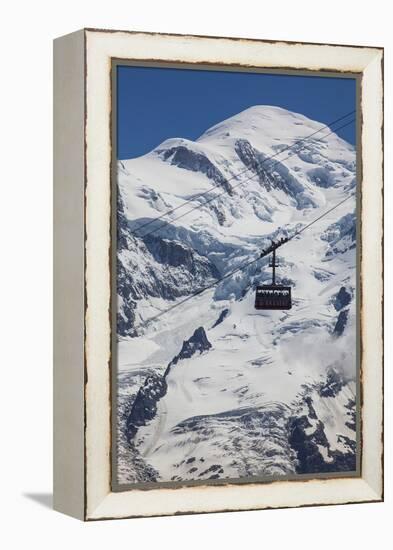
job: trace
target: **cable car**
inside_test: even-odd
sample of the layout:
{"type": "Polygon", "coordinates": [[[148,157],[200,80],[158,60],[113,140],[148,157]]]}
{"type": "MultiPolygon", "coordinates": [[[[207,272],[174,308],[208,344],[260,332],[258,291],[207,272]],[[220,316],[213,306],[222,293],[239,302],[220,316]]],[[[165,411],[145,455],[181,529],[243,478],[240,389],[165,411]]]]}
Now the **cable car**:
{"type": "Polygon", "coordinates": [[[288,310],[292,308],[291,297],[291,286],[275,285],[263,285],[256,287],[255,304],[255,309],[260,310],[288,310]]]}
{"type": "Polygon", "coordinates": [[[260,310],[288,310],[292,308],[291,291],[291,287],[282,285],[276,284],[275,270],[278,266],[276,262],[276,248],[288,240],[286,239],[281,239],[280,243],[273,243],[266,251],[262,251],[261,258],[272,251],[273,256],[269,266],[273,268],[272,284],[268,285],[261,285],[256,287],[255,302],[255,309],[260,310]]]}

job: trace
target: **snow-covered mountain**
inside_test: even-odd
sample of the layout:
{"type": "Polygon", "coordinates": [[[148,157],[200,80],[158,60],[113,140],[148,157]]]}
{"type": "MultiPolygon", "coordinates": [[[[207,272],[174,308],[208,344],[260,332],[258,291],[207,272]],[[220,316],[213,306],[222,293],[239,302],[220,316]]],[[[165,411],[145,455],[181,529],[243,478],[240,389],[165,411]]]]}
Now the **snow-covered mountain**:
{"type": "Polygon", "coordinates": [[[255,106],[213,127],[194,142],[179,138],[167,140],[145,156],[118,163],[118,482],[174,481],[290,475],[300,473],[351,471],[355,470],[356,438],[356,238],[355,186],[356,156],[354,148],[325,127],[320,123],[277,107],[255,106]],[[290,235],[347,197],[351,198],[278,250],[277,280],[293,286],[293,308],[288,311],[255,311],[254,304],[255,285],[272,280],[266,257],[192,299],[184,299],[258,255],[272,240],[290,235]]]}

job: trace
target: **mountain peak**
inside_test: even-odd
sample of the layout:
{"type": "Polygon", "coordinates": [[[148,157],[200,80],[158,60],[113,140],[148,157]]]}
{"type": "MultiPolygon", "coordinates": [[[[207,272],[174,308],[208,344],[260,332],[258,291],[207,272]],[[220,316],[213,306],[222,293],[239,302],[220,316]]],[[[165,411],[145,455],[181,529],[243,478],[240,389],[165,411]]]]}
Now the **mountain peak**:
{"type": "Polygon", "coordinates": [[[167,367],[166,374],[168,374],[171,366],[176,365],[180,360],[185,359],[189,359],[198,352],[201,354],[202,353],[209,350],[212,346],[208,339],[205,331],[203,326],[199,326],[194,332],[191,337],[183,342],[182,348],[180,352],[171,360],[167,367]]]}
{"type": "Polygon", "coordinates": [[[306,134],[300,127],[304,127],[306,131],[318,129],[321,125],[320,123],[313,121],[301,114],[295,113],[278,106],[264,105],[256,105],[250,107],[215,125],[202,134],[197,141],[205,141],[214,138],[243,137],[255,134],[259,134],[269,136],[272,138],[277,137],[282,138],[306,134]]]}

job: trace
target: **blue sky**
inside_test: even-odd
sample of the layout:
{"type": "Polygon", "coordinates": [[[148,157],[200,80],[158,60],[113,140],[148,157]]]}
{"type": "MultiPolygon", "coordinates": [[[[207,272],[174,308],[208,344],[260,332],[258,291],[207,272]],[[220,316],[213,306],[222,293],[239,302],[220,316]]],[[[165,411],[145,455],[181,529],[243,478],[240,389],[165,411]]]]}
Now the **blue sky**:
{"type": "MultiPolygon", "coordinates": [[[[167,138],[180,137],[195,140],[207,129],[217,123],[253,105],[275,105],[303,114],[308,117],[326,124],[348,113],[356,108],[356,80],[352,78],[319,77],[311,76],[292,76],[253,73],[125,66],[117,66],[117,134],[118,148],[117,155],[119,159],[133,158],[147,153],[167,138]]],[[[355,145],[355,124],[351,124],[338,132],[341,137],[355,145]]],[[[349,116],[342,124],[350,120],[349,116]]]]}

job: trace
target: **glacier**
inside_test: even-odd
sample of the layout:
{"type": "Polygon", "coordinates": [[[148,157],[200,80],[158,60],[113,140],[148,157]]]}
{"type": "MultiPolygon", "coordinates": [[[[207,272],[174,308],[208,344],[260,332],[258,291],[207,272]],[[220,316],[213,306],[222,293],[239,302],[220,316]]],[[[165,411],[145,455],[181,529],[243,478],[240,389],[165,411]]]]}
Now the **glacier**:
{"type": "Polygon", "coordinates": [[[118,162],[117,251],[117,285],[116,446],[116,481],[120,486],[137,483],[220,480],[354,472],[356,468],[357,415],[356,320],[356,149],[327,128],[318,133],[324,124],[278,107],[254,106],[212,127],[194,141],[181,138],[168,139],[144,156],[118,162]],[[272,281],[266,257],[191,299],[183,300],[255,257],[274,240],[291,235],[347,197],[344,203],[278,250],[277,282],[292,285],[293,307],[288,311],[255,311],[254,306],[255,286],[272,281]]]}

